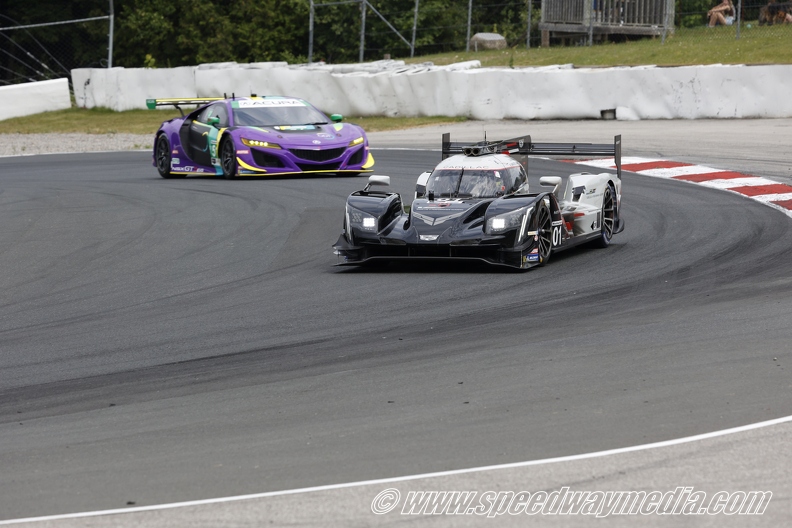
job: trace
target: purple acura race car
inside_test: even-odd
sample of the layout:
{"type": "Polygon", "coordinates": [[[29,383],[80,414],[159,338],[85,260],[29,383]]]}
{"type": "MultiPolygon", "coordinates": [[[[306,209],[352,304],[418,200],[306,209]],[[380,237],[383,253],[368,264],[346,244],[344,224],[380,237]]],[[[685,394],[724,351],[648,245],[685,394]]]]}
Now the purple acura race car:
{"type": "Polygon", "coordinates": [[[162,178],[179,178],[188,175],[221,175],[227,178],[246,176],[271,176],[320,173],[335,173],[356,174],[370,172],[374,164],[366,136],[362,128],[356,125],[342,122],[342,115],[334,114],[329,117],[304,100],[291,97],[254,95],[248,97],[186,99],[147,99],[147,108],[169,105],[179,109],[183,116],[164,121],[157,132],[154,143],[154,164],[162,178]],[[180,105],[200,105],[197,109],[185,116],[180,105]]]}

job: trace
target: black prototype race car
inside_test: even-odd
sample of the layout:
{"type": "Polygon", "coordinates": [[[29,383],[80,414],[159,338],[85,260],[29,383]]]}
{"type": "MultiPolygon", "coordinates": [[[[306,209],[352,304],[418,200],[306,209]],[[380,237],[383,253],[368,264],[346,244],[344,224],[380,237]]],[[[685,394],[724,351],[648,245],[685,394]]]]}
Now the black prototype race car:
{"type": "Polygon", "coordinates": [[[338,265],[358,265],[381,260],[416,259],[472,259],[490,264],[525,269],[547,263],[552,253],[588,242],[600,247],[608,247],[613,235],[622,231],[625,225],[621,217],[621,136],[615,136],[613,144],[533,143],[529,136],[500,141],[471,144],[450,142],[450,134],[444,134],[442,140],[442,160],[432,172],[425,172],[418,178],[414,202],[406,213],[400,194],[372,189],[390,184],[390,177],[373,175],[364,189],[351,194],[347,200],[342,234],[333,246],[339,258],[338,265]],[[546,156],[613,156],[617,174],[583,172],[571,174],[566,178],[540,177],[540,184],[553,190],[536,193],[529,192],[526,169],[529,155],[546,156]]]}

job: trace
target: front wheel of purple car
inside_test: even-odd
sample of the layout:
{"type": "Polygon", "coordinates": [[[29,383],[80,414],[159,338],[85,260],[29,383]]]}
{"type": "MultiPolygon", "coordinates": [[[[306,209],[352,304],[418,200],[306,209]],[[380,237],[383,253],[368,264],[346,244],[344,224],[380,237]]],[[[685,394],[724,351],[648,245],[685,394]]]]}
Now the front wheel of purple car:
{"type": "Polygon", "coordinates": [[[228,138],[221,143],[220,152],[220,159],[223,175],[227,179],[231,179],[235,178],[237,173],[236,150],[232,139],[228,138]]]}
{"type": "Polygon", "coordinates": [[[171,174],[171,151],[170,144],[165,134],[164,133],[157,137],[155,152],[155,159],[157,170],[161,177],[170,179],[184,177],[184,174],[171,174]]]}

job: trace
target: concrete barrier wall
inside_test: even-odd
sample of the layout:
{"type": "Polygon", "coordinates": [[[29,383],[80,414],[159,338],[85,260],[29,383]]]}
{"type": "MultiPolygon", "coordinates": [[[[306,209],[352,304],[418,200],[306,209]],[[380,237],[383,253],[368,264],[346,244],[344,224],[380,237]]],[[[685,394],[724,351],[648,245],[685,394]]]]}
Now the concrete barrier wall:
{"type": "Polygon", "coordinates": [[[4,86],[0,87],[0,120],[29,115],[50,111],[70,108],[71,104],[68,82],[66,78],[4,86]]]}
{"type": "Polygon", "coordinates": [[[203,97],[258,94],[291,95],[304,98],[329,113],[365,116],[461,116],[477,119],[600,119],[602,110],[615,110],[617,120],[664,119],[792,117],[792,99],[787,96],[788,87],[792,85],[792,65],[717,65],[664,68],[659,67],[575,68],[568,66],[511,69],[478,68],[477,61],[442,67],[430,65],[406,65],[398,61],[379,61],[361,65],[309,65],[291,66],[284,63],[267,63],[244,65],[229,63],[167,69],[79,69],[72,72],[77,104],[84,107],[103,106],[118,110],[144,108],[146,98],[185,97],[203,97]]]}

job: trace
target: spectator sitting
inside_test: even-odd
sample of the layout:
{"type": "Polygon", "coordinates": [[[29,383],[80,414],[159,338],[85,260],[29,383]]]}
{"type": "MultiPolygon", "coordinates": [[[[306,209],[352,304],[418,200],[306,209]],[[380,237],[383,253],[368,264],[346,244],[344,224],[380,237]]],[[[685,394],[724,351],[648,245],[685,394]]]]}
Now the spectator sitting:
{"type": "Polygon", "coordinates": [[[714,7],[707,12],[707,16],[709,20],[709,27],[715,27],[717,24],[729,26],[733,24],[735,10],[731,0],[722,0],[720,4],[714,7]]]}

